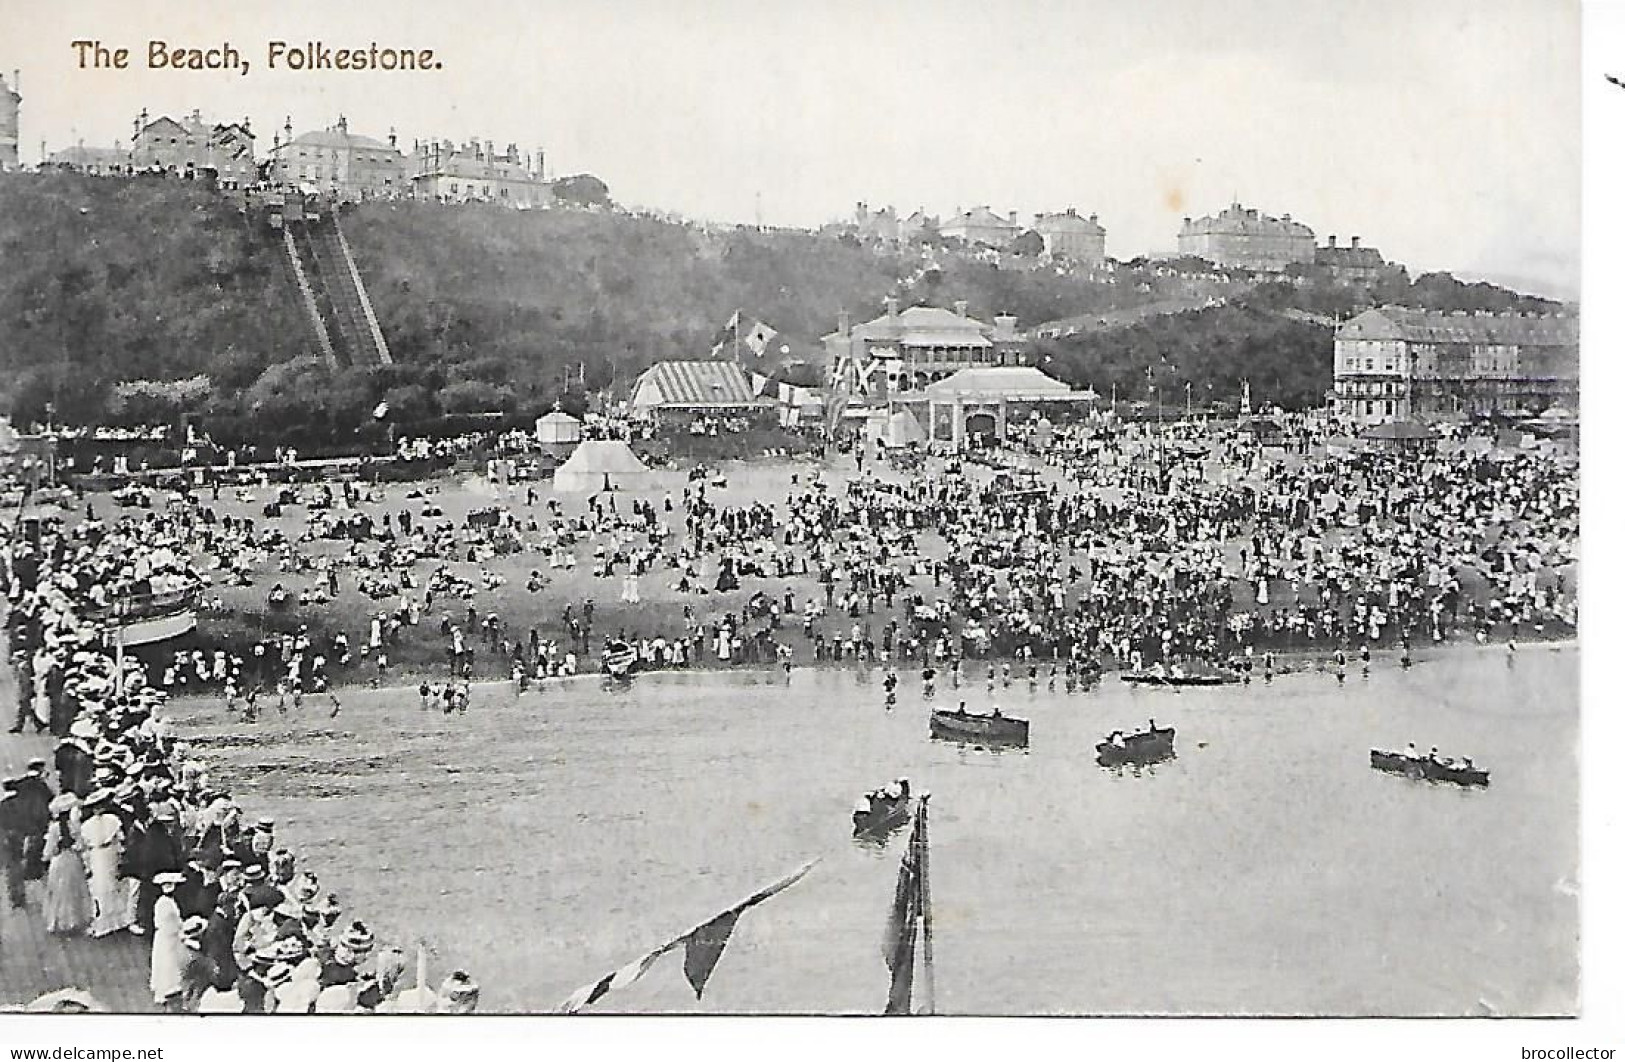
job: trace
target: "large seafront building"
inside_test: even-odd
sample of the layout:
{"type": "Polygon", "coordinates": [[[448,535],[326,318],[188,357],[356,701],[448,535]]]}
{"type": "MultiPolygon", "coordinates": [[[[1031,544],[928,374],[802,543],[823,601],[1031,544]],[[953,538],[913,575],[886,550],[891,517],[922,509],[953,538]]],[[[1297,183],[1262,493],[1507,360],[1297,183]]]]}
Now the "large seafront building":
{"type": "Polygon", "coordinates": [[[294,137],[290,120],[274,139],[271,155],[271,178],[278,183],[351,200],[396,197],[409,193],[405,161],[395,145],[395,134],[391,131],[388,143],[350,132],[345,118],[340,116],[336,125],[294,137]]]}
{"type": "Polygon", "coordinates": [[[952,310],[919,305],[900,312],[897,298],[885,299],[886,314],[853,327],[843,312],[837,331],[822,337],[836,389],[858,399],[881,399],[895,392],[917,390],[965,368],[1024,365],[1027,344],[1016,331],[1017,318],[998,314],[990,325],[968,316],[966,302],[957,302],[952,310]]]}
{"type": "Polygon", "coordinates": [[[1433,312],[1392,306],[1367,310],[1341,325],[1335,336],[1333,406],[1338,418],[1356,424],[1431,420],[1459,416],[1531,416],[1558,406],[1576,410],[1579,390],[1579,319],[1571,314],[1433,312]]]}
{"type": "Polygon", "coordinates": [[[0,172],[19,169],[20,108],[21,98],[17,83],[19,77],[14,70],[12,83],[8,84],[4,76],[0,74],[0,172]]]}
{"type": "Polygon", "coordinates": [[[1309,227],[1293,220],[1290,214],[1275,218],[1234,203],[1217,215],[1197,219],[1185,218],[1178,239],[1179,255],[1200,258],[1219,266],[1269,272],[1279,272],[1294,264],[1313,264],[1316,258],[1315,235],[1309,227]]]}

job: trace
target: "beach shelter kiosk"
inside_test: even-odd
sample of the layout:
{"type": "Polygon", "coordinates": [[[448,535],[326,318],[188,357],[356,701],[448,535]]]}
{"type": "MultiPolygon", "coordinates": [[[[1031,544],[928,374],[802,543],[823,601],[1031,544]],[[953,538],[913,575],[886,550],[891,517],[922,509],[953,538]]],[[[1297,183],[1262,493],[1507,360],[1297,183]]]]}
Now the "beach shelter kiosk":
{"type": "Polygon", "coordinates": [[[635,490],[647,486],[650,476],[648,469],[624,441],[589,440],[581,443],[554,475],[554,489],[566,492],[595,492],[605,490],[635,490]]]}
{"type": "Polygon", "coordinates": [[[536,420],[536,435],[538,443],[545,445],[573,444],[582,441],[582,424],[580,420],[560,410],[556,409],[536,420]]]}

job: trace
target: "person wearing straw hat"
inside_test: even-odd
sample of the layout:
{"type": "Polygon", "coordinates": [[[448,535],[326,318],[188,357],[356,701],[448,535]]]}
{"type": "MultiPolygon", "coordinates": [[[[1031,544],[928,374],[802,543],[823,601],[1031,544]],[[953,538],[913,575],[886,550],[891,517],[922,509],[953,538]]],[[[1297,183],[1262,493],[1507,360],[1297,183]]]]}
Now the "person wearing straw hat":
{"type": "Polygon", "coordinates": [[[438,1012],[443,1014],[466,1015],[476,1013],[479,996],[479,987],[466,972],[459,970],[449,975],[440,987],[438,1012]]]}
{"type": "Polygon", "coordinates": [[[153,927],[154,905],[158,897],[159,887],[157,879],[159,875],[176,875],[182,879],[176,884],[184,884],[183,872],[186,863],[178,827],[178,817],[173,804],[162,802],[151,806],[151,820],[142,835],[141,860],[142,880],[136,913],[139,926],[149,930],[153,927]]]}
{"type": "Polygon", "coordinates": [[[78,720],[70,728],[69,736],[59,744],[54,754],[55,764],[63,791],[71,791],[81,798],[88,794],[93,783],[94,762],[90,747],[96,736],[95,726],[87,720],[78,720]]]}
{"type": "Polygon", "coordinates": [[[205,993],[214,988],[219,976],[218,968],[203,944],[208,926],[208,919],[195,916],[185,919],[181,927],[181,942],[184,954],[181,977],[181,988],[178,1009],[187,1013],[196,1013],[205,993]]]}
{"type": "Polygon", "coordinates": [[[12,908],[23,908],[26,902],[24,878],[29,823],[26,802],[19,797],[18,789],[20,780],[14,778],[0,781],[0,873],[3,877],[8,901],[12,908]]]}
{"type": "Polygon", "coordinates": [[[41,758],[33,758],[28,762],[26,772],[18,780],[17,791],[26,823],[24,876],[27,881],[42,881],[46,874],[45,835],[52,821],[50,806],[55,794],[44,777],[48,762],[41,758]]]}
{"type": "Polygon", "coordinates": [[[181,936],[181,916],[174,896],[176,888],[184,882],[184,876],[178,872],[166,871],[156,874],[152,882],[161,891],[153,906],[153,927],[149,983],[155,1003],[167,1010],[174,1010],[182,990],[182,974],[185,956],[181,936]]]}
{"type": "Polygon", "coordinates": [[[216,907],[208,913],[206,926],[201,941],[202,947],[216,967],[215,988],[223,992],[230,990],[237,980],[239,970],[233,948],[235,933],[242,914],[237,910],[235,897],[223,893],[217,901],[216,907]]]}
{"type": "Polygon", "coordinates": [[[243,892],[244,900],[248,908],[274,908],[282,902],[284,897],[281,891],[267,881],[266,869],[258,863],[250,863],[242,868],[243,892]]]}
{"type": "Polygon", "coordinates": [[[78,935],[91,924],[94,910],[82,853],[82,842],[76,816],[79,800],[70,792],[53,799],[49,807],[52,821],[46,833],[45,846],[49,862],[44,891],[43,910],[47,932],[60,935],[78,935]]]}
{"type": "Polygon", "coordinates": [[[99,938],[128,928],[131,924],[126,886],[120,872],[124,833],[123,822],[113,808],[113,790],[100,787],[87,795],[84,801],[80,833],[85,849],[93,914],[89,936],[99,938]]]}
{"type": "Polygon", "coordinates": [[[312,1011],[321,991],[318,966],[307,961],[306,949],[300,939],[289,937],[278,940],[271,950],[271,957],[279,963],[289,968],[288,980],[274,990],[276,1002],[275,1012],[279,1014],[307,1014],[312,1011]]]}
{"type": "Polygon", "coordinates": [[[177,892],[177,900],[185,917],[201,916],[206,918],[214,910],[222,890],[217,869],[222,861],[219,853],[210,849],[196,852],[184,871],[187,881],[177,892]]]}

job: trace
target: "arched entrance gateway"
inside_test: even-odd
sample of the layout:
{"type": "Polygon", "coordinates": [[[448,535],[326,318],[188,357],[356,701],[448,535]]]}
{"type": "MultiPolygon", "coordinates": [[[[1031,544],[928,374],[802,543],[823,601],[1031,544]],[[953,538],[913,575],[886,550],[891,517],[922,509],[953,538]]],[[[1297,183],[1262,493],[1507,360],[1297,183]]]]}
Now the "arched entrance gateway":
{"type": "Polygon", "coordinates": [[[1009,423],[1008,408],[1011,403],[1091,402],[1097,398],[1092,391],[1074,392],[1069,386],[1033,367],[1017,366],[966,368],[922,388],[918,398],[905,399],[897,404],[926,405],[927,436],[935,441],[946,428],[956,450],[970,445],[996,445],[1004,441],[1009,423]]]}
{"type": "Polygon", "coordinates": [[[966,444],[972,447],[979,448],[992,445],[999,441],[1002,434],[997,413],[980,411],[966,414],[964,418],[964,431],[966,444]]]}

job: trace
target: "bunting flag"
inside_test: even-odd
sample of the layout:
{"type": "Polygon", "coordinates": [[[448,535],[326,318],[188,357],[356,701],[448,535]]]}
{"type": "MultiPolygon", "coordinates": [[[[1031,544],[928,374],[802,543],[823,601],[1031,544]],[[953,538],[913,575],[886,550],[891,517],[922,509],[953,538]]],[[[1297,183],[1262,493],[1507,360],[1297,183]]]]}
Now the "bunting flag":
{"type": "Polygon", "coordinates": [[[925,924],[925,960],[930,963],[929,888],[927,866],[926,802],[922,799],[917,808],[907,849],[900,867],[893,906],[888,921],[884,951],[891,978],[885,1014],[889,1016],[910,1015],[913,1011],[913,991],[916,945],[921,924],[925,924]]]}
{"type": "Polygon", "coordinates": [[[744,336],[744,342],[758,358],[765,356],[768,345],[779,333],[774,329],[758,320],[744,336]]]}
{"type": "Polygon", "coordinates": [[[559,1008],[564,1013],[573,1014],[596,1002],[613,990],[623,988],[639,980],[660,957],[681,947],[685,950],[684,967],[685,977],[699,999],[729,940],[739,917],[745,910],[770,898],[801,880],[819,861],[815,858],[788,875],[684,934],[662,945],[614,972],[576,991],[559,1008]]]}

